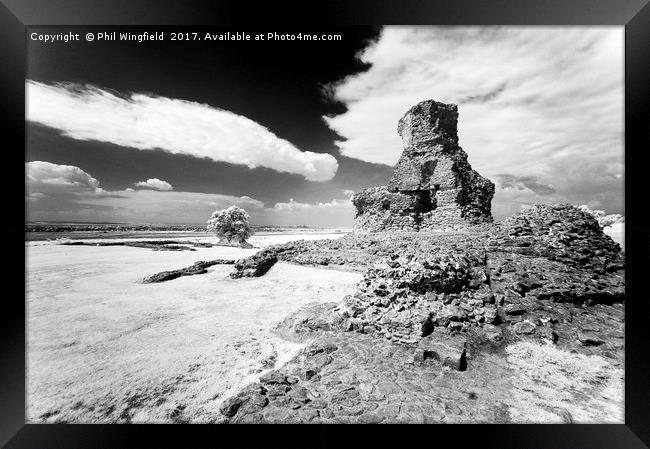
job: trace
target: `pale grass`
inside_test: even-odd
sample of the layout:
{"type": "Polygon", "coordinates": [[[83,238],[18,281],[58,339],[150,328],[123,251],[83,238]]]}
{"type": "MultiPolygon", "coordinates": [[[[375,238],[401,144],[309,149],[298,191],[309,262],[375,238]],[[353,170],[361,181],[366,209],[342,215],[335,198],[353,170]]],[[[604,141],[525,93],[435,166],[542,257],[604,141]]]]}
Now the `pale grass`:
{"type": "Polygon", "coordinates": [[[507,347],[507,359],[513,374],[511,379],[512,387],[512,400],[509,411],[513,422],[547,423],[552,422],[596,423],[622,423],[624,418],[624,374],[622,369],[616,367],[607,359],[597,356],[589,356],[565,351],[548,344],[539,344],[528,342],[518,342],[507,347]]]}
{"type": "Polygon", "coordinates": [[[218,409],[223,400],[263,374],[273,363],[264,364],[265,359],[276,359],[275,366],[280,366],[300,349],[300,345],[282,340],[271,333],[271,328],[283,318],[308,303],[338,301],[353,290],[361,275],[278,263],[262,278],[233,280],[227,277],[233,266],[213,266],[207,274],[184,277],[158,284],[141,284],[137,280],[157,272],[187,266],[199,260],[245,257],[257,251],[226,247],[200,248],[194,252],[155,252],[145,248],[40,245],[27,247],[27,422],[170,422],[174,421],[211,422],[221,419],[218,409]]]}

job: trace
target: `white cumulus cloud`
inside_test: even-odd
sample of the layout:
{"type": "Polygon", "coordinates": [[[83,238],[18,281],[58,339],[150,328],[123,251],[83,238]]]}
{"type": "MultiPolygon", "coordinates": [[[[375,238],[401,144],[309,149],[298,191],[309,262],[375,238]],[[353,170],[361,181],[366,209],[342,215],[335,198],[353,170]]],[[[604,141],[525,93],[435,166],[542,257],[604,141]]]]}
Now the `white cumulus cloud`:
{"type": "Polygon", "coordinates": [[[282,139],[260,124],[243,116],[205,104],[139,93],[126,95],[107,91],[94,86],[64,83],[50,85],[29,80],[26,82],[27,96],[27,119],[60,130],[65,136],[75,139],[108,142],[121,146],[144,150],[160,149],[175,154],[181,154],[235,164],[242,164],[252,168],[262,166],[281,172],[299,174],[312,181],[327,181],[334,177],[338,168],[337,160],[330,155],[300,150],[286,140],[282,139]]]}
{"type": "Polygon", "coordinates": [[[26,163],[26,183],[33,188],[47,186],[50,188],[66,188],[76,190],[102,191],[99,187],[99,181],[78,167],[67,165],[60,165],[42,161],[34,161],[26,163]]]}
{"type": "Polygon", "coordinates": [[[600,226],[604,228],[619,223],[625,223],[625,217],[620,214],[606,214],[606,212],[602,210],[594,209],[596,210],[591,209],[588,205],[581,205],[577,208],[592,215],[596,218],[600,226]]]}
{"type": "Polygon", "coordinates": [[[352,226],[355,210],[350,198],[344,199],[333,199],[329,202],[307,203],[297,202],[292,198],[287,202],[279,202],[275,204],[273,208],[266,209],[262,218],[267,222],[276,225],[304,225],[312,227],[332,227],[343,226],[347,227],[352,226]]]}
{"type": "Polygon", "coordinates": [[[331,209],[346,209],[352,210],[352,204],[350,199],[334,199],[329,202],[323,203],[322,202],[316,203],[305,203],[297,202],[292,198],[287,202],[279,202],[274,205],[274,210],[279,211],[300,211],[320,209],[326,210],[331,209]]]}
{"type": "MultiPolygon", "coordinates": [[[[272,225],[287,226],[306,225],[316,227],[351,226],[354,213],[350,199],[334,199],[328,202],[314,203],[301,203],[291,199],[287,202],[276,203],[273,207],[266,207],[262,201],[246,196],[236,196],[210,193],[167,191],[152,188],[140,189],[127,188],[123,190],[107,191],[99,188],[99,181],[78,167],[39,161],[26,163],[26,200],[28,204],[28,219],[32,221],[78,221],[146,223],[205,223],[213,211],[236,205],[249,212],[253,225],[272,225]]],[[[138,184],[157,185],[163,181],[154,178],[138,184]]]]}
{"type": "Polygon", "coordinates": [[[147,188],[164,191],[169,191],[173,190],[173,186],[169,183],[165,181],[161,180],[157,178],[150,178],[146,181],[142,181],[134,183],[134,186],[147,188]]]}

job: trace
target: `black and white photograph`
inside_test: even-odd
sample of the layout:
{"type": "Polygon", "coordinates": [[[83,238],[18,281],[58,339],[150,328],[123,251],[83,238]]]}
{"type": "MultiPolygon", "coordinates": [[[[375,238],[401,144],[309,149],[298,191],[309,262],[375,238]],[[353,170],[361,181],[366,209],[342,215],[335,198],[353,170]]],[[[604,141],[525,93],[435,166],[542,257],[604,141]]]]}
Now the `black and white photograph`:
{"type": "Polygon", "coordinates": [[[625,424],[625,30],[623,26],[321,26],[232,26],[217,27],[31,26],[26,30],[25,125],[25,420],[32,424],[242,423],[353,424],[625,424]]]}

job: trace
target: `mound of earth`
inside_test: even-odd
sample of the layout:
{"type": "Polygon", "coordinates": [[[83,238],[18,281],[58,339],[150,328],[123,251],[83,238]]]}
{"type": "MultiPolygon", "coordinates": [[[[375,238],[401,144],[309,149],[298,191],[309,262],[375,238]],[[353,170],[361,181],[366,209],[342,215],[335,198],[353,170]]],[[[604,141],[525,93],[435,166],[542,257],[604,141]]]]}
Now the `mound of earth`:
{"type": "Polygon", "coordinates": [[[596,218],[592,215],[576,207],[566,204],[555,205],[535,205],[522,213],[505,219],[502,225],[504,234],[492,240],[491,245],[498,247],[518,247],[520,253],[532,255],[542,255],[550,259],[582,267],[590,268],[597,272],[608,271],[615,271],[622,268],[621,247],[604,233],[596,218]]]}
{"type": "Polygon", "coordinates": [[[275,248],[263,250],[247,258],[238,260],[234,266],[234,270],[229,276],[234,279],[245,277],[258,277],[267,273],[270,269],[278,260],[275,248]]]}
{"type": "Polygon", "coordinates": [[[178,278],[184,276],[203,274],[207,273],[207,268],[219,264],[234,264],[235,260],[218,259],[210,261],[199,261],[188,267],[175,270],[165,271],[143,278],[142,283],[158,283],[178,278]]]}

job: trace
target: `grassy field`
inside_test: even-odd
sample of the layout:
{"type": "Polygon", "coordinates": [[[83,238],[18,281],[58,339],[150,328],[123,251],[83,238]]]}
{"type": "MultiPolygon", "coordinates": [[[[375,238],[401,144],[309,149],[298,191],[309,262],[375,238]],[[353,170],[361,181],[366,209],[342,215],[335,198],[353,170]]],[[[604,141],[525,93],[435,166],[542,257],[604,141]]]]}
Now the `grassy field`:
{"type": "Polygon", "coordinates": [[[213,266],[207,274],[185,277],[159,284],[140,284],[139,279],[156,272],[188,266],[199,260],[244,257],[258,251],[222,247],[200,248],[193,252],[169,252],[127,247],[59,246],[61,245],[27,245],[27,422],[211,422],[220,419],[218,408],[224,399],[271,368],[281,365],[300,349],[300,345],[275,338],[269,331],[278,321],[307,303],[317,301],[337,301],[352,291],[361,275],[277,263],[265,277],[233,280],[227,277],[233,266],[213,266]]]}

